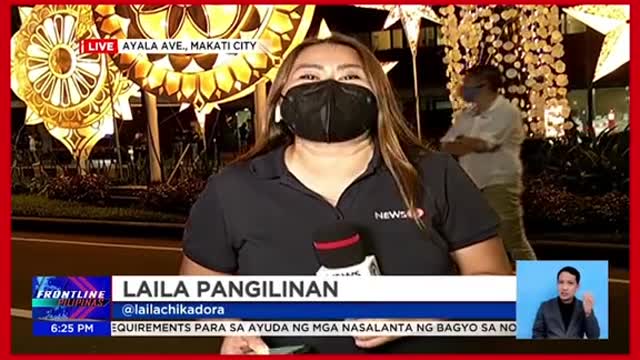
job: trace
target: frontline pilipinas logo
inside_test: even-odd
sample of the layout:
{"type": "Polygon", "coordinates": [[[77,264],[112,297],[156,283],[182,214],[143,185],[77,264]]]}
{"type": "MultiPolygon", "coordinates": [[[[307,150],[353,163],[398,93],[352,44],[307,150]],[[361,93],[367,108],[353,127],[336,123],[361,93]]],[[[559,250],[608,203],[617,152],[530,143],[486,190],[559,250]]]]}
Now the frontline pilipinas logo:
{"type": "Polygon", "coordinates": [[[186,54],[209,53],[221,53],[232,54],[264,51],[264,47],[258,40],[216,39],[193,40],[173,39],[165,39],[161,40],[151,39],[87,39],[81,41],[80,46],[81,53],[97,54],[118,54],[127,53],[136,54],[140,53],[153,54],[186,54]]]}
{"type": "Polygon", "coordinates": [[[110,320],[111,277],[58,276],[40,276],[32,278],[32,315],[34,319],[45,320],[66,320],[75,319],[110,320]]]}

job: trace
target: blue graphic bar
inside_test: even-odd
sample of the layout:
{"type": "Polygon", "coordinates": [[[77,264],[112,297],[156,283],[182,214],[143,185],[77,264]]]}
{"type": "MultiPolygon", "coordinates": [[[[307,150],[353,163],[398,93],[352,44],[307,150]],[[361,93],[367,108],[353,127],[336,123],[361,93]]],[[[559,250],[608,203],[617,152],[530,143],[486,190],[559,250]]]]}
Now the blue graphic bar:
{"type": "Polygon", "coordinates": [[[111,334],[110,322],[90,321],[33,321],[33,336],[66,336],[70,337],[85,336],[110,336],[111,334]]]}
{"type": "Polygon", "coordinates": [[[376,319],[408,319],[431,318],[446,320],[515,320],[515,302],[451,303],[434,302],[416,303],[308,303],[204,303],[193,303],[189,302],[177,303],[141,303],[113,303],[112,316],[113,320],[183,320],[229,318],[240,318],[246,320],[341,320],[349,318],[376,319]]]}

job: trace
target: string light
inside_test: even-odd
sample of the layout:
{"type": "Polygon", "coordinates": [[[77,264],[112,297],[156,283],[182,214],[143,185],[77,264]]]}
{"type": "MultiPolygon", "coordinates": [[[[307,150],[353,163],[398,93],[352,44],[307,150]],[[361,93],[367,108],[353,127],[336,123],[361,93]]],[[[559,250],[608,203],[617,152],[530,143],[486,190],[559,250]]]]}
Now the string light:
{"type": "Polygon", "coordinates": [[[568,79],[565,73],[566,66],[561,59],[564,54],[562,43],[562,34],[559,30],[559,10],[557,6],[535,6],[527,5],[511,7],[495,6],[456,6],[450,5],[439,9],[443,19],[442,31],[445,48],[445,56],[443,60],[447,66],[448,88],[455,113],[464,110],[467,106],[458,91],[462,83],[464,70],[480,64],[488,64],[496,66],[503,74],[505,85],[503,95],[522,111],[526,130],[532,136],[542,136],[546,135],[545,109],[552,107],[564,118],[569,116],[570,108],[566,99],[568,79]]]}

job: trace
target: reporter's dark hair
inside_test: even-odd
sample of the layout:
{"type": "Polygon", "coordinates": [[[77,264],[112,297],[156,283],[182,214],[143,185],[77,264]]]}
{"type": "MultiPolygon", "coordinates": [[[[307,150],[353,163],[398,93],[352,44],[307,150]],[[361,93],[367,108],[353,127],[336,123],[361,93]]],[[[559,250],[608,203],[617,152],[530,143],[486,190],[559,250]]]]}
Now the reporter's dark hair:
{"type": "Polygon", "coordinates": [[[581,275],[579,271],[575,268],[570,266],[566,266],[559,270],[557,274],[557,279],[559,279],[560,274],[564,272],[566,272],[576,277],[576,283],[579,284],[580,282],[581,275]]]}
{"type": "Polygon", "coordinates": [[[478,78],[485,81],[489,84],[489,88],[493,91],[496,92],[503,87],[503,82],[502,75],[500,71],[497,67],[490,65],[479,65],[474,67],[473,67],[464,72],[464,77],[469,78],[478,78]]]}

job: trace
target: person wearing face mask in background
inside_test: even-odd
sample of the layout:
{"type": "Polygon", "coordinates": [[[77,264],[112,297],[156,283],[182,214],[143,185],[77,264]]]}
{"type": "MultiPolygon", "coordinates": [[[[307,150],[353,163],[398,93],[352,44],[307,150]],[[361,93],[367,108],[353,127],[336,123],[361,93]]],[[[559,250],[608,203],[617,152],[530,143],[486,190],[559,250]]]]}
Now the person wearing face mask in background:
{"type": "MultiPolygon", "coordinates": [[[[308,39],[292,51],[283,61],[271,88],[268,100],[268,120],[263,128],[256,128],[256,143],[248,152],[210,179],[206,188],[192,208],[184,233],[182,275],[315,275],[320,266],[312,245],[313,230],[341,221],[347,221],[357,227],[376,255],[382,273],[386,275],[449,275],[455,264],[462,275],[510,275],[511,271],[502,242],[497,236],[498,218],[469,178],[450,155],[426,149],[407,125],[383,69],[371,51],[352,38],[335,34],[327,39],[308,39]],[[380,216],[389,212],[405,214],[400,217],[380,216]]],[[[442,339],[374,336],[370,337],[226,337],[221,346],[221,354],[267,353],[269,348],[305,344],[315,353],[421,352],[439,350],[442,339]]]]}
{"type": "Polygon", "coordinates": [[[500,217],[499,233],[512,260],[535,260],[536,256],[526,236],[523,223],[523,211],[521,203],[521,196],[523,189],[522,179],[521,146],[525,136],[520,110],[498,92],[502,85],[502,78],[499,70],[494,67],[485,65],[470,69],[465,74],[462,89],[462,98],[472,106],[461,114],[441,140],[442,149],[458,157],[461,166],[466,171],[500,217]]]}

